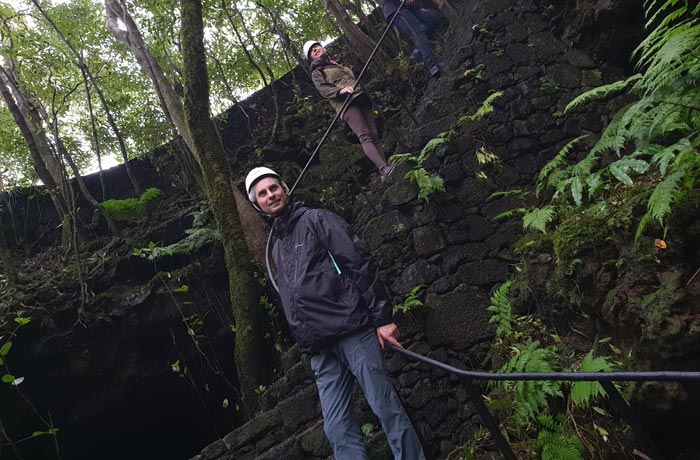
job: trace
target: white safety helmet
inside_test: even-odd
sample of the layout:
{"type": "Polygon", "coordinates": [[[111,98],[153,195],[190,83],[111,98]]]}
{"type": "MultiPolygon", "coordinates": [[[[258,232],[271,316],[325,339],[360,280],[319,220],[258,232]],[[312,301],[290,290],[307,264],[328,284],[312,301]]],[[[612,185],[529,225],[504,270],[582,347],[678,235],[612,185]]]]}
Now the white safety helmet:
{"type": "Polygon", "coordinates": [[[307,59],[307,60],[311,60],[309,54],[311,50],[311,48],[315,45],[321,45],[321,43],[317,41],[313,40],[309,40],[303,45],[303,49],[304,55],[307,59]]]}
{"type": "Polygon", "coordinates": [[[260,210],[257,204],[255,193],[253,189],[255,184],[261,179],[267,177],[274,177],[278,179],[281,185],[287,193],[289,193],[289,189],[286,183],[282,180],[281,176],[271,169],[266,167],[256,167],[249,172],[245,181],[246,192],[250,201],[256,209],[260,210]]]}

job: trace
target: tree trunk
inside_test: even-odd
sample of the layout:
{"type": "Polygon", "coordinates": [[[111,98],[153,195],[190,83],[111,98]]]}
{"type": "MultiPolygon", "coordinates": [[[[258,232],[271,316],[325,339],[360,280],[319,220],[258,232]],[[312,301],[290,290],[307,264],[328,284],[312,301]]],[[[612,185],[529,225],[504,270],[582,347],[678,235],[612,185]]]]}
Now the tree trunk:
{"type": "Polygon", "coordinates": [[[200,155],[204,181],[208,197],[221,234],[229,277],[230,298],[236,324],[235,345],[236,367],[245,409],[248,415],[254,414],[258,407],[258,398],[255,390],[269,381],[268,361],[271,355],[271,348],[264,338],[266,327],[263,311],[259,304],[258,285],[253,275],[255,268],[251,260],[235,204],[234,193],[229,184],[229,170],[221,140],[209,113],[209,87],[203,40],[203,20],[200,0],[181,0],[183,57],[185,65],[185,114],[194,145],[200,155]]]}
{"type": "MultiPolygon", "coordinates": [[[[91,73],[82,56],[72,44],[65,36],[56,24],[39,3],[37,0],[32,0],[36,7],[51,26],[59,37],[69,49],[75,58],[84,78],[87,77],[94,87],[107,118],[108,123],[117,138],[127,175],[136,193],[140,195],[143,191],[136,178],[130,166],[126,146],[120,131],[114,119],[101,89],[94,75],[91,73]]],[[[92,116],[92,108],[90,108],[91,120],[96,144],[98,143],[94,125],[94,119],[92,116]]],[[[88,103],[91,105],[87,81],[85,84],[88,95],[88,103]]],[[[98,162],[101,162],[100,156],[98,152],[98,162]]],[[[100,163],[100,174],[102,170],[100,163]]],[[[104,198],[104,189],[103,191],[103,200],[104,198]]]]}
{"type": "Polygon", "coordinates": [[[175,136],[180,135],[184,141],[190,153],[198,165],[201,165],[201,160],[196,150],[191,136],[187,128],[183,106],[181,101],[172,84],[168,79],[158,61],[150,52],[135,22],[123,4],[118,0],[104,0],[106,14],[109,29],[117,40],[129,46],[143,72],[152,80],[166,117],[170,124],[175,136]],[[124,25],[125,29],[120,28],[120,22],[124,25]]]}
{"type": "MultiPolygon", "coordinates": [[[[344,35],[348,41],[350,50],[361,63],[366,63],[375,46],[375,42],[364,33],[350,18],[342,5],[336,0],[321,0],[324,6],[335,19],[340,26],[344,35]]],[[[389,57],[380,48],[374,58],[374,61],[385,68],[389,65],[390,61],[389,57]]]]}
{"type": "Polygon", "coordinates": [[[262,80],[265,88],[269,90],[274,106],[274,120],[273,124],[267,145],[275,140],[277,132],[280,118],[277,89],[274,83],[274,76],[270,68],[265,61],[264,57],[255,44],[255,40],[250,33],[245,24],[244,19],[239,10],[234,6],[234,10],[241,22],[241,25],[248,39],[256,51],[266,68],[268,79],[263,71],[248,49],[244,40],[239,31],[234,18],[231,15],[229,9],[226,5],[226,0],[222,0],[221,5],[242,49],[252,67],[256,69],[262,80]]]}
{"type": "MultiPolygon", "coordinates": [[[[49,146],[43,130],[39,130],[30,118],[28,102],[24,100],[24,96],[15,86],[8,70],[0,66],[0,92],[8,108],[20,130],[28,147],[31,159],[38,176],[48,190],[60,221],[65,224],[69,211],[66,195],[71,192],[62,187],[64,180],[63,173],[49,146]]],[[[71,246],[70,237],[68,227],[62,226],[62,245],[67,248],[71,246]]]]}

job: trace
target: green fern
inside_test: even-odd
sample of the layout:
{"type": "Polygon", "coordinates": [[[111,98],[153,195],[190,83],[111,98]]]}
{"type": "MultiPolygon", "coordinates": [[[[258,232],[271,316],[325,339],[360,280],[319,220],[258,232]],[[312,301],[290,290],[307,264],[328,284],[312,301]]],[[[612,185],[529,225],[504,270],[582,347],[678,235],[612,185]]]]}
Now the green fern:
{"type": "Polygon", "coordinates": [[[594,88],[583,93],[572,100],[564,109],[564,113],[570,112],[572,110],[593,101],[597,101],[607,99],[615,96],[627,89],[641,78],[641,74],[635,74],[627,79],[594,88]]]}
{"type": "Polygon", "coordinates": [[[405,176],[405,178],[416,183],[419,189],[418,199],[419,198],[427,202],[429,197],[436,192],[445,192],[444,180],[438,174],[429,174],[423,167],[411,169],[405,176]]]}
{"type": "MultiPolygon", "coordinates": [[[[501,382],[496,384],[512,397],[515,410],[514,418],[516,423],[525,425],[533,421],[543,408],[547,406],[548,398],[555,396],[562,396],[560,382],[552,381],[519,381],[515,382],[501,382]]],[[[540,342],[528,339],[527,343],[513,346],[514,355],[498,372],[523,372],[542,373],[555,371],[556,355],[549,349],[540,347],[540,342]]]]}
{"type": "Polygon", "coordinates": [[[561,168],[566,162],[566,158],[573,150],[577,144],[588,136],[579,136],[568,143],[558,152],[556,156],[545,165],[538,176],[536,187],[536,192],[539,194],[548,184],[547,180],[551,173],[561,168]]]}
{"type": "MultiPolygon", "coordinates": [[[[598,397],[606,394],[602,386],[597,382],[580,381],[574,382],[571,388],[570,398],[574,405],[580,407],[585,407],[589,405],[591,400],[598,397]]],[[[610,362],[608,358],[603,356],[594,357],[590,351],[584,357],[577,371],[586,373],[595,372],[609,372],[614,370],[615,366],[610,362]]]]}
{"type": "Polygon", "coordinates": [[[636,238],[640,237],[648,223],[655,220],[663,226],[663,220],[671,211],[671,205],[677,198],[681,190],[681,183],[690,167],[687,165],[675,170],[664,178],[655,188],[650,197],[648,204],[646,213],[641,220],[636,232],[636,238]]]}
{"type": "Polygon", "coordinates": [[[559,432],[543,431],[538,434],[537,446],[540,450],[542,460],[581,460],[584,447],[580,440],[576,437],[559,432]]]}
{"type": "Polygon", "coordinates": [[[526,214],[529,210],[526,208],[516,208],[504,212],[499,214],[494,217],[494,219],[501,219],[511,217],[520,214],[526,214]]]}
{"type": "Polygon", "coordinates": [[[422,291],[427,287],[424,285],[420,285],[413,288],[409,293],[403,303],[397,304],[393,307],[393,314],[396,314],[400,312],[404,314],[408,313],[416,309],[424,306],[423,302],[420,298],[422,291]]]}
{"type": "Polygon", "coordinates": [[[541,172],[537,182],[537,192],[552,186],[555,190],[554,198],[569,196],[576,205],[581,204],[585,198],[592,199],[603,190],[634,186],[639,182],[653,187],[645,213],[638,223],[636,237],[639,238],[649,223],[656,222],[663,226],[664,220],[672,211],[674,202],[695,183],[700,166],[697,153],[700,147],[700,54],[697,50],[700,42],[700,5],[678,0],[652,0],[645,2],[646,23],[652,30],[632,54],[639,73],[625,80],[596,88],[578,96],[567,106],[566,112],[587,103],[623,93],[634,100],[616,113],[600,138],[582,161],[570,167],[566,159],[572,144],[567,144],[541,172]],[[599,159],[607,152],[615,153],[620,158],[611,164],[601,165],[599,159]]]}
{"type": "Polygon", "coordinates": [[[489,320],[490,323],[496,323],[496,333],[498,337],[503,337],[510,336],[512,332],[512,322],[511,305],[508,297],[511,284],[512,286],[512,281],[507,281],[500,286],[493,294],[490,299],[491,304],[486,310],[492,313],[492,317],[489,320]]]}
{"type": "Polygon", "coordinates": [[[520,189],[516,189],[514,190],[494,192],[486,199],[487,202],[498,198],[511,197],[524,198],[531,194],[531,192],[520,189]]]}
{"type": "Polygon", "coordinates": [[[535,208],[526,213],[523,217],[523,225],[524,229],[533,229],[541,231],[542,233],[546,233],[546,227],[553,219],[555,208],[552,206],[546,206],[542,208],[535,208]]]}
{"type": "Polygon", "coordinates": [[[190,255],[208,244],[220,242],[221,236],[218,230],[206,227],[194,229],[189,229],[184,232],[188,235],[181,240],[168,246],[160,247],[151,244],[148,248],[144,248],[134,251],[135,254],[149,259],[155,261],[160,258],[164,257],[186,255],[190,255]]]}
{"type": "Polygon", "coordinates": [[[467,115],[459,118],[457,122],[456,121],[456,126],[459,127],[468,122],[472,122],[480,120],[490,113],[494,111],[493,103],[497,100],[504,96],[504,92],[498,91],[489,95],[482,103],[475,113],[471,115],[467,115]]]}
{"type": "Polygon", "coordinates": [[[611,164],[608,168],[612,176],[624,184],[630,186],[634,184],[629,174],[630,169],[631,170],[639,174],[645,173],[650,165],[646,161],[629,157],[625,157],[611,164]]]}

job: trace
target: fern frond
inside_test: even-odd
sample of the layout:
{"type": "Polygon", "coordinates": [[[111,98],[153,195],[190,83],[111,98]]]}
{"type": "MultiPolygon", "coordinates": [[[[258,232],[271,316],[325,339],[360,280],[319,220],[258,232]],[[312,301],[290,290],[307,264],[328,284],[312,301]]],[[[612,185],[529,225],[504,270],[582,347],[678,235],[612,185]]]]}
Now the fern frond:
{"type": "Polygon", "coordinates": [[[407,161],[411,161],[416,162],[416,158],[411,154],[407,153],[402,153],[404,154],[395,154],[390,156],[389,160],[393,163],[397,165],[401,164],[407,161]]]}
{"type": "MultiPolygon", "coordinates": [[[[580,407],[584,407],[588,406],[591,400],[600,396],[605,396],[606,394],[602,386],[597,382],[592,382],[581,381],[574,382],[571,388],[570,397],[575,406],[580,407]]],[[[607,357],[602,356],[594,357],[590,351],[584,357],[579,367],[578,371],[583,373],[598,372],[609,372],[614,370],[615,366],[607,357]]]]}
{"type": "MultiPolygon", "coordinates": [[[[646,9],[645,13],[648,18],[645,28],[650,28],[657,20],[659,16],[672,7],[677,5],[679,2],[686,3],[681,0],[665,0],[654,12],[652,7],[656,5],[654,4],[650,5],[650,8],[646,9]]],[[[663,18],[668,23],[687,12],[686,8],[679,8],[670,12],[663,18]]],[[[658,27],[663,27],[666,25],[662,22],[658,27]]]]}
{"type": "Polygon", "coordinates": [[[647,68],[643,79],[640,84],[647,94],[669,85],[680,79],[689,70],[689,66],[696,67],[698,58],[694,57],[700,38],[700,20],[686,20],[673,27],[664,34],[663,41],[653,54],[644,54],[639,61],[640,65],[647,68]]]}
{"type": "Polygon", "coordinates": [[[491,304],[486,310],[492,313],[492,317],[488,321],[496,324],[497,326],[496,333],[498,337],[505,337],[510,335],[512,331],[511,305],[508,297],[509,291],[512,281],[507,281],[500,286],[493,294],[490,299],[491,304]]]}
{"type": "Polygon", "coordinates": [[[422,167],[420,168],[414,168],[405,175],[405,178],[414,182],[418,185],[419,189],[418,197],[424,201],[428,201],[428,197],[437,192],[445,192],[444,180],[438,174],[430,174],[422,167]]]}
{"type": "Polygon", "coordinates": [[[592,171],[599,158],[598,153],[594,151],[590,151],[586,157],[571,168],[571,174],[575,176],[585,176],[591,174],[592,171]]]}
{"type": "Polygon", "coordinates": [[[648,204],[648,212],[652,218],[662,224],[664,217],[670,213],[671,209],[671,204],[675,199],[680,189],[680,181],[684,178],[687,168],[682,167],[676,169],[662,180],[655,188],[650,197],[648,204]]]}
{"type": "Polygon", "coordinates": [[[433,151],[439,146],[444,143],[448,142],[448,139],[444,137],[436,137],[429,140],[423,148],[420,153],[417,160],[418,164],[422,164],[433,151]]]}
{"type": "Polygon", "coordinates": [[[629,111],[633,104],[626,106],[618,111],[604,131],[601,137],[591,150],[591,152],[597,155],[607,151],[612,151],[616,152],[619,151],[618,131],[620,130],[621,121],[627,112],[629,111]]]}
{"type": "Polygon", "coordinates": [[[665,175],[669,165],[681,151],[692,148],[690,142],[687,138],[682,138],[677,142],[665,148],[658,146],[652,156],[651,163],[658,165],[661,176],[665,175]]]}
{"type": "Polygon", "coordinates": [[[502,191],[495,192],[488,196],[486,200],[487,202],[498,198],[516,196],[514,197],[523,198],[528,196],[531,192],[520,189],[514,189],[516,190],[502,191]]]}
{"type": "Polygon", "coordinates": [[[563,147],[552,160],[549,161],[542,169],[538,177],[536,187],[536,193],[540,193],[545,186],[548,176],[556,170],[560,169],[566,162],[566,158],[572,151],[577,144],[587,137],[585,134],[572,140],[563,147]]]}
{"type": "Polygon", "coordinates": [[[644,160],[633,158],[627,156],[610,164],[607,168],[613,177],[614,177],[620,182],[628,186],[632,186],[633,182],[628,173],[631,170],[639,174],[645,173],[650,165],[644,160]]]}
{"type": "Polygon", "coordinates": [[[537,443],[538,448],[541,449],[541,460],[581,460],[584,447],[578,438],[559,432],[543,431],[539,433],[537,443]]]}
{"type": "Polygon", "coordinates": [[[464,123],[469,122],[477,121],[481,119],[490,113],[494,111],[493,103],[498,99],[504,96],[504,92],[498,91],[491,94],[482,102],[481,106],[477,109],[475,113],[471,115],[467,115],[459,118],[456,124],[457,127],[462,126],[464,123]]]}
{"type": "Polygon", "coordinates": [[[641,74],[635,74],[627,79],[596,87],[581,94],[576,97],[565,107],[564,112],[565,114],[574,109],[587,104],[593,101],[597,101],[611,98],[619,94],[643,77],[641,74]]]}
{"type": "Polygon", "coordinates": [[[599,188],[602,183],[601,177],[603,172],[598,172],[593,174],[592,174],[586,178],[586,184],[588,188],[588,197],[589,199],[593,197],[599,188]]]}
{"type": "Polygon", "coordinates": [[[499,214],[494,217],[494,219],[501,219],[511,217],[517,214],[524,214],[528,212],[528,209],[524,208],[516,208],[504,212],[499,214]]]}
{"type": "Polygon", "coordinates": [[[535,208],[527,213],[523,217],[523,226],[525,230],[532,229],[538,230],[546,234],[546,227],[553,219],[555,208],[552,206],[546,206],[542,208],[535,208]]]}
{"type": "MultiPolygon", "coordinates": [[[[547,398],[554,396],[561,396],[561,382],[545,381],[519,381],[506,385],[499,383],[498,385],[508,390],[513,397],[515,410],[514,416],[517,423],[526,424],[537,417],[541,409],[547,405],[547,398]]],[[[533,372],[538,373],[553,372],[555,368],[556,356],[551,350],[540,347],[540,342],[528,340],[525,344],[518,344],[513,347],[514,355],[509,361],[502,366],[500,372],[533,372]]]]}

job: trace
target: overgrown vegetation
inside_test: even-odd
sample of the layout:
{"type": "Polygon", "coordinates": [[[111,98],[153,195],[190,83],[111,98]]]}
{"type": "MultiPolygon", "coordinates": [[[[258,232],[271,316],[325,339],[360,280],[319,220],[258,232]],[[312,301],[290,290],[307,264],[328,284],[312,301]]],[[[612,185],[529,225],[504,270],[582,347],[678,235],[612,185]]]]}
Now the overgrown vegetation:
{"type": "Polygon", "coordinates": [[[193,221],[192,228],[185,230],[186,237],[181,240],[166,246],[159,246],[154,242],[150,241],[148,247],[142,248],[133,248],[133,254],[137,256],[142,257],[154,262],[163,257],[169,257],[185,255],[190,255],[207,245],[220,242],[221,238],[219,230],[211,228],[207,226],[207,218],[209,211],[208,206],[204,205],[202,209],[193,213],[193,221]]]}
{"type": "MultiPolygon", "coordinates": [[[[485,398],[488,406],[495,411],[502,428],[519,458],[550,460],[578,460],[589,457],[604,458],[609,454],[619,453],[622,446],[628,445],[625,429],[605,408],[605,393],[598,382],[528,381],[505,381],[491,383],[490,392],[485,398]]],[[[589,372],[612,371],[618,366],[607,356],[595,356],[593,351],[584,352],[567,344],[557,332],[531,315],[518,315],[513,313],[509,297],[512,282],[506,282],[493,293],[489,310],[492,314],[491,322],[496,323],[497,333],[491,348],[491,360],[500,367],[499,372],[589,372]]],[[[488,433],[477,430],[470,442],[453,452],[451,459],[471,459],[478,450],[488,445],[488,433]]],[[[608,338],[599,341],[608,343],[608,338]]]]}
{"type": "Polygon", "coordinates": [[[103,208],[113,219],[121,221],[137,221],[143,219],[146,215],[146,207],[148,203],[162,196],[162,191],[156,188],[149,188],[138,198],[115,199],[107,200],[102,203],[103,208]]]}
{"type": "Polygon", "coordinates": [[[548,189],[555,190],[552,204],[534,211],[538,213],[536,228],[542,230],[567,203],[569,198],[575,205],[605,206],[621,187],[634,187],[646,202],[642,213],[633,216],[636,226],[635,238],[639,239],[650,224],[667,232],[667,219],[676,203],[697,185],[700,174],[700,104],[700,56],[697,52],[697,45],[700,41],[700,6],[672,0],[660,1],[646,1],[647,26],[652,28],[651,32],[633,53],[638,73],[625,80],[592,89],[571,101],[564,112],[570,112],[585,104],[621,95],[634,100],[616,113],[598,141],[589,150],[587,156],[576,164],[569,165],[567,160],[585,138],[579,137],[566,144],[556,156],[541,170],[537,185],[538,193],[548,189]]]}

